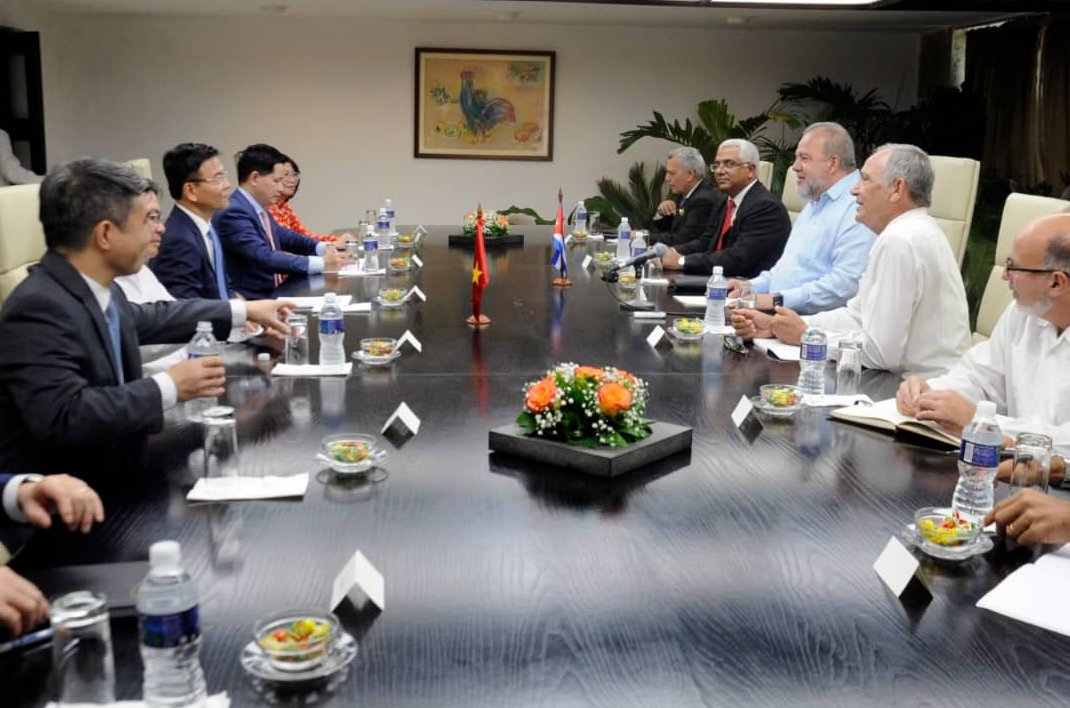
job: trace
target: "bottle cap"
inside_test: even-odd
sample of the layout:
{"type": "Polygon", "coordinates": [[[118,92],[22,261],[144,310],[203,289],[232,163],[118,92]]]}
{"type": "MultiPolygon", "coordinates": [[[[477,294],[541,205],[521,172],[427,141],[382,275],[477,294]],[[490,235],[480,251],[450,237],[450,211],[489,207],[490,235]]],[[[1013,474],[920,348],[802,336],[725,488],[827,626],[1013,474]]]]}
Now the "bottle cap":
{"type": "Polygon", "coordinates": [[[333,292],[329,291],[324,294],[324,299],[325,303],[332,303],[336,301],[337,295],[333,292]]]}
{"type": "Polygon", "coordinates": [[[179,566],[181,562],[181,549],[180,545],[177,541],[169,540],[157,542],[151,545],[149,551],[149,562],[151,568],[170,568],[179,566]]]}
{"type": "Polygon", "coordinates": [[[713,269],[713,275],[723,275],[723,267],[721,266],[714,266],[713,269]]]}
{"type": "Polygon", "coordinates": [[[270,354],[266,352],[262,352],[257,355],[257,361],[260,363],[268,363],[270,360],[270,354]]]}
{"type": "Polygon", "coordinates": [[[196,332],[212,331],[213,327],[210,321],[198,321],[196,327],[196,332]]]}
{"type": "Polygon", "coordinates": [[[997,408],[995,402],[984,400],[977,402],[976,411],[976,415],[987,418],[994,418],[996,414],[997,408]]]}

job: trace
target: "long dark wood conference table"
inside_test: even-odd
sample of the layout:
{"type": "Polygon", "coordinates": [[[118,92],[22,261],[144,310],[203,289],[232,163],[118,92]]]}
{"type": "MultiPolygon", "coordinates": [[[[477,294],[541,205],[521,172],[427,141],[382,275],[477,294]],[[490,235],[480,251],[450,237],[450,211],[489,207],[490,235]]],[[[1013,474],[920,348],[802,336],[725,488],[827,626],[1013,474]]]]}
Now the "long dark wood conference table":
{"type": "MultiPolygon", "coordinates": [[[[616,294],[580,262],[597,244],[570,246],[572,288],[553,288],[548,228],[526,227],[524,247],[488,251],[491,279],[483,307],[494,323],[478,332],[463,323],[470,307],[472,252],[446,246],[447,228],[433,228],[418,251],[425,265],[410,276],[289,282],[283,292],[308,295],[333,290],[366,302],[384,282],[423,289],[427,303],[346,316],[348,350],[363,336],[398,336],[408,328],[423,342],[386,369],[355,368],[350,378],[287,379],[265,375],[253,355],[274,345],[235,345],[228,354],[228,400],[238,408],[243,471],[251,475],[312,473],[304,499],[190,505],[184,497],[193,481],[186,454],[198,446],[200,431],[173,411],[144,481],[109,497],[108,520],[87,536],[42,532],[27,544],[13,565],[24,573],[51,566],[143,560],[152,541],[177,538],[200,589],[204,640],[201,657],[210,693],[226,690],[236,706],[263,703],[407,707],[844,706],[1061,706],[1070,703],[1070,639],[978,609],[975,601],[1033,553],[1001,549],[956,565],[920,557],[932,600],[902,602],[884,587],[871,566],[885,545],[921,506],[948,503],[956,480],[955,458],[825,419],[828,409],[806,410],[790,423],[770,422],[750,441],[729,420],[734,405],[766,382],[794,382],[798,365],[725,350],[719,338],[658,350],[643,341],[654,325],[619,309],[616,294]],[[651,419],[694,427],[693,449],[611,481],[487,453],[488,429],[512,421],[520,410],[523,385],[561,361],[623,367],[649,382],[651,419]],[[359,642],[359,655],[343,680],[309,695],[254,687],[237,660],[257,618],[291,607],[326,607],[334,577],[357,548],[386,576],[386,610],[343,605],[341,620],[359,642]],[[389,449],[385,482],[337,480],[314,459],[322,437],[336,431],[377,432],[401,401],[423,420],[418,434],[389,449]]],[[[116,618],[113,625],[119,699],[141,697],[135,622],[116,618]]],[[[8,670],[15,704],[41,704],[47,697],[47,650],[8,670]]],[[[893,395],[896,377],[867,371],[863,388],[875,398],[893,395]]],[[[647,292],[662,308],[681,310],[661,287],[647,292]]]]}

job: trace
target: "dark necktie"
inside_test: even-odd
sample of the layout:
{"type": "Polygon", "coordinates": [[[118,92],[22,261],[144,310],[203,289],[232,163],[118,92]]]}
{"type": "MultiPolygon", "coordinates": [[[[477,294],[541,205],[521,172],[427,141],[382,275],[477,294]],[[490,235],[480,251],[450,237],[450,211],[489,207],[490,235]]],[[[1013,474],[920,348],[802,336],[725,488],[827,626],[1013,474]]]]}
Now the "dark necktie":
{"type": "MultiPolygon", "coordinates": [[[[270,218],[266,210],[261,210],[260,214],[262,223],[272,250],[277,250],[277,248],[271,228],[270,218]]],[[[282,284],[283,278],[282,274],[278,273],[274,273],[274,278],[275,288],[282,284]]]]}
{"type": "Polygon", "coordinates": [[[112,300],[105,310],[105,317],[107,322],[110,335],[112,352],[118,383],[121,384],[125,383],[125,378],[123,373],[120,318],[119,311],[112,300]]]}
{"type": "Polygon", "coordinates": [[[725,235],[728,232],[732,225],[732,221],[735,210],[735,203],[733,199],[729,198],[727,201],[725,217],[722,226],[716,246],[716,251],[721,251],[723,247],[723,243],[725,235]]]}
{"type": "Polygon", "coordinates": [[[229,296],[226,283],[226,275],[224,267],[224,262],[222,246],[218,236],[213,227],[209,224],[208,235],[209,239],[212,245],[215,279],[220,299],[227,300],[229,296]]]}

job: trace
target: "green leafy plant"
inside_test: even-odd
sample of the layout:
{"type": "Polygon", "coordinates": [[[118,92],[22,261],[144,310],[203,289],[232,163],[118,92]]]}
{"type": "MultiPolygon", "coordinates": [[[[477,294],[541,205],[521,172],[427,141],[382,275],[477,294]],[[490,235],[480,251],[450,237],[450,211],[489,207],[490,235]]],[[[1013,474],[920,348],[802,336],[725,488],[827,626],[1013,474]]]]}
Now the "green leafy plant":
{"type": "Polygon", "coordinates": [[[859,96],[849,84],[842,84],[822,76],[817,76],[804,83],[786,83],[779,86],[778,93],[784,105],[793,107],[813,109],[806,122],[835,121],[846,129],[854,141],[856,154],[860,162],[882,143],[889,141],[895,121],[895,114],[876,89],[872,89],[859,96]]]}
{"type": "Polygon", "coordinates": [[[600,179],[597,184],[601,196],[588,198],[585,203],[589,212],[598,210],[601,214],[601,220],[604,227],[617,227],[621,217],[628,217],[630,225],[634,228],[648,229],[652,227],[656,207],[665,197],[665,165],[658,165],[649,181],[645,175],[645,164],[640,162],[632,165],[629,171],[627,185],[608,178],[600,179]]]}

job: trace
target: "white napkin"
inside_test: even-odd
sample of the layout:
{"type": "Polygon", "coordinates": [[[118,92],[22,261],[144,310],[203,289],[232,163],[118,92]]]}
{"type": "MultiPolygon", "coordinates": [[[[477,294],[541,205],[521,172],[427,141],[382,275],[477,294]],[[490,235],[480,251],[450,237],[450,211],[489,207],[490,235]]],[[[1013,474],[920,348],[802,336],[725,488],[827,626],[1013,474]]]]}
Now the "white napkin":
{"type": "Polygon", "coordinates": [[[767,353],[782,361],[800,361],[799,345],[789,345],[782,343],[778,338],[757,338],[753,340],[754,346],[764,353],[767,353]]]}
{"type": "Polygon", "coordinates": [[[345,265],[338,272],[339,277],[359,277],[384,275],[386,271],[384,267],[374,271],[365,271],[363,262],[362,260],[357,262],[345,265]]]}
{"type": "Polygon", "coordinates": [[[1043,556],[1034,563],[1022,566],[1012,573],[977,602],[978,607],[1065,635],[1070,637],[1070,607],[1065,603],[1063,594],[1052,589],[1070,587],[1070,558],[1065,556],[1065,546],[1058,551],[1043,556]]]}
{"type": "MultiPolygon", "coordinates": [[[[207,708],[229,708],[230,704],[230,700],[227,692],[222,692],[207,697],[206,704],[207,708]]],[[[116,708],[141,708],[147,705],[144,701],[117,701],[106,705],[116,708]]],[[[64,703],[63,708],[100,708],[100,704],[76,703],[64,703]]],[[[46,708],[60,708],[59,704],[55,702],[49,702],[46,708]]]]}
{"type": "Polygon", "coordinates": [[[864,394],[823,394],[817,403],[813,403],[813,397],[808,395],[804,397],[804,403],[810,406],[822,407],[833,406],[837,407],[850,406],[863,402],[873,404],[872,398],[864,394]]]}
{"type": "Polygon", "coordinates": [[[341,366],[302,365],[298,365],[279,363],[273,368],[271,373],[276,376],[316,377],[325,376],[348,376],[351,372],[353,366],[352,362],[347,362],[341,366]]]}
{"type": "Polygon", "coordinates": [[[187,495],[187,501],[215,501],[303,497],[307,488],[309,477],[308,472],[290,476],[203,478],[199,479],[187,495]]]}
{"type": "Polygon", "coordinates": [[[705,307],[706,303],[706,297],[703,295],[677,295],[673,298],[687,307],[705,307]]]}

